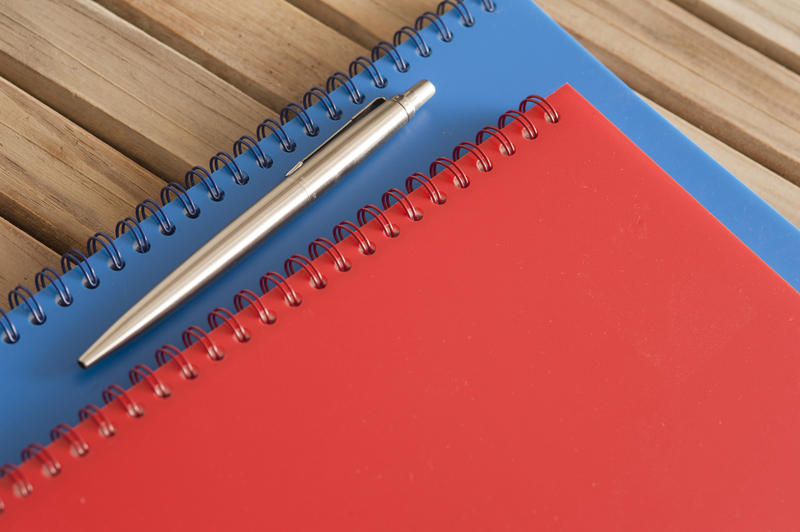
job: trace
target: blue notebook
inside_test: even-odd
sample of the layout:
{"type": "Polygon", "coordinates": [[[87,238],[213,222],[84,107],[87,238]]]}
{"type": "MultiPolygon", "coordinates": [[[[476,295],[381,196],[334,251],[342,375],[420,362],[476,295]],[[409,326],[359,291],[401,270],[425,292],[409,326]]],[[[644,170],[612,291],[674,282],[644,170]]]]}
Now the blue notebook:
{"type": "Polygon", "coordinates": [[[426,26],[417,33],[407,28],[396,50],[371,63],[366,59],[352,65],[352,83],[343,75],[333,82],[329,101],[321,90],[308,97],[307,103],[318,102],[283,127],[285,134],[266,136],[257,146],[273,163],[268,169],[258,166],[259,151],[247,148],[235,159],[242,174],[222,159],[211,180],[199,181],[187,194],[200,211],[196,217],[186,216],[185,198],[175,199],[141,223],[142,234],[130,230],[62,276],[73,300],[69,306],[59,306],[59,291],[51,284],[10,312],[4,323],[16,342],[0,342],[0,462],[18,462],[22,449],[30,442],[46,443],[50,429],[60,423],[76,424],[78,409],[89,403],[102,404],[101,390],[113,383],[128,387],[128,370],[140,362],[155,367],[154,352],[165,343],[180,345],[182,332],[192,324],[208,329],[207,313],[218,305],[233,309],[232,296],[244,287],[258,292],[258,278],[268,270],[282,271],[285,258],[295,253],[307,254],[307,243],[319,236],[331,237],[331,228],[344,219],[352,219],[358,207],[378,201],[381,193],[392,186],[402,188],[406,176],[416,171],[426,171],[433,158],[452,149],[466,135],[494,122],[499,114],[512,107],[532,91],[547,94],[569,82],[778,273],[800,290],[800,233],[657,114],[530,1],[498,0],[490,11],[491,1],[466,0],[460,9],[424,19],[426,26]],[[412,122],[360,168],[270,240],[157,327],[89,370],[80,370],[75,359],[125,310],[215,233],[277,184],[288,169],[365,105],[354,101],[399,93],[421,79],[430,79],[438,91],[412,122]],[[137,252],[145,237],[150,250],[137,252]],[[466,10],[475,22],[468,26],[466,10]]]}

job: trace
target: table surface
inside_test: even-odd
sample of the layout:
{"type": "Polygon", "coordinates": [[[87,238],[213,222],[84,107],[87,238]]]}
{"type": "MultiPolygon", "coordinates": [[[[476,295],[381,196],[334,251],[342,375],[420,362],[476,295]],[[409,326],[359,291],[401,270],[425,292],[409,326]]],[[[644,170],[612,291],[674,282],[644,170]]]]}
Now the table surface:
{"type": "MultiPolygon", "coordinates": [[[[112,234],[117,221],[131,215],[142,198],[157,197],[160,188],[254,128],[265,117],[276,118],[280,109],[369,49],[426,10],[434,9],[436,0],[239,0],[233,3],[204,0],[4,0],[0,24],[0,293],[20,284],[33,288],[34,274],[45,266],[57,268],[60,254],[71,248],[85,249],[87,238],[100,229],[112,234]]],[[[668,119],[799,228],[800,222],[800,4],[795,0],[538,0],[539,5],[668,119]]]]}

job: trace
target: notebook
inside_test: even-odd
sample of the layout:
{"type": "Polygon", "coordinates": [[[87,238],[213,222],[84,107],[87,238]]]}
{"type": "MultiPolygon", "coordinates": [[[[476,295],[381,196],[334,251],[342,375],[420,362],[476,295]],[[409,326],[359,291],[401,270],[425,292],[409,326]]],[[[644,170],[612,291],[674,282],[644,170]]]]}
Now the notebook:
{"type": "Polygon", "coordinates": [[[87,419],[45,449],[31,448],[31,458],[1,482],[8,530],[102,529],[191,528],[324,530],[740,530],[792,528],[800,518],[797,481],[800,415],[796,407],[800,372],[800,295],[752,253],[571,87],[565,86],[545,100],[528,99],[529,110],[500,129],[482,128],[474,144],[459,144],[457,163],[444,162],[436,178],[409,181],[410,194],[393,188],[353,218],[367,223],[336,226],[342,243],[322,250],[314,262],[298,259],[298,272],[287,279],[266,273],[268,291],[183,353],[162,358],[167,363],[152,374],[139,367],[141,380],[129,390],[107,388],[108,406],[86,412],[87,419]]]}
{"type": "Polygon", "coordinates": [[[508,103],[533,86],[547,94],[568,81],[791,284],[800,287],[800,233],[674,129],[530,2],[468,0],[460,5],[462,11],[449,9],[439,17],[428,15],[398,33],[396,52],[387,43],[375,48],[377,60],[355,60],[346,74],[332,76],[326,90],[310,91],[304,100],[309,109],[290,105],[283,114],[285,125],[264,124],[257,150],[246,137],[235,148],[219,147],[235,158],[236,166],[222,154],[209,168],[213,182],[199,169],[188,177],[195,185],[186,196],[173,190],[164,194],[165,206],[156,201],[143,203],[138,213],[142,223],[126,220],[119,238],[93,242],[98,251],[85,262],[76,254],[65,259],[64,287],[44,276],[39,279],[47,288],[18,305],[1,324],[13,324],[19,340],[11,345],[0,341],[0,416],[4,438],[0,438],[0,463],[19,461],[21,450],[31,442],[46,443],[51,426],[76,422],[75,412],[86,403],[98,400],[97,391],[111,383],[126,385],[128,369],[138,363],[151,363],[154,352],[164,344],[181,344],[181,333],[190,325],[203,326],[209,308],[232,304],[231,296],[243,288],[260,291],[255,280],[267,270],[282,270],[285,257],[305,251],[301,244],[316,237],[388,188],[401,186],[408,176],[504,111],[508,103]],[[281,180],[286,171],[364,105],[374,97],[400,93],[423,77],[435,83],[438,93],[391,142],[291,224],[156,328],[89,371],[81,371],[75,362],[79,354],[131,305],[203,243],[281,180]],[[462,24],[463,10],[468,10],[474,22],[469,28],[462,24]],[[31,309],[40,309],[45,322],[37,326],[31,309]],[[62,308],[67,288],[72,304],[62,308]]]}

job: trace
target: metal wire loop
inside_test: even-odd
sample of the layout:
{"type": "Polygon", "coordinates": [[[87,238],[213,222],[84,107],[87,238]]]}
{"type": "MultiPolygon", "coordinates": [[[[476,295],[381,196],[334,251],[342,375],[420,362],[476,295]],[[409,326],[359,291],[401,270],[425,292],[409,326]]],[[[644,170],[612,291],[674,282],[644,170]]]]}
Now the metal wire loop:
{"type": "Polygon", "coordinates": [[[73,454],[78,457],[84,457],[89,451],[89,446],[72,427],[64,423],[60,423],[50,431],[50,440],[53,442],[62,437],[66,440],[73,454]]]}
{"type": "Polygon", "coordinates": [[[429,173],[432,176],[436,176],[439,171],[438,169],[441,164],[444,170],[448,170],[453,176],[455,185],[461,188],[467,188],[470,184],[470,180],[457,163],[450,159],[445,157],[439,157],[430,164],[429,173]]]}
{"type": "Polygon", "coordinates": [[[319,134],[319,128],[304,108],[294,102],[290,102],[280,111],[279,118],[282,124],[288,123],[292,118],[290,113],[294,113],[297,118],[302,122],[306,136],[313,137],[319,134]]]}
{"type": "Polygon", "coordinates": [[[256,133],[256,138],[260,141],[270,135],[274,134],[279,142],[282,151],[286,152],[290,152],[294,151],[296,147],[296,143],[288,137],[288,136],[280,123],[271,118],[267,118],[259,124],[256,133]],[[268,128],[272,133],[267,133],[268,128]]]}
{"type": "Polygon", "coordinates": [[[267,155],[264,152],[256,140],[248,135],[242,135],[233,145],[233,149],[234,157],[239,157],[244,151],[248,151],[255,157],[257,165],[262,169],[270,168],[273,164],[273,160],[267,155]]]}
{"type": "Polygon", "coordinates": [[[360,104],[364,102],[364,97],[354,82],[345,74],[341,72],[335,72],[326,80],[326,90],[330,95],[337,87],[337,82],[346,89],[352,102],[356,104],[360,104]]]}
{"type": "Polygon", "coordinates": [[[62,273],[65,274],[70,270],[72,265],[78,266],[82,271],[84,278],[84,286],[91,289],[96,288],[99,284],[99,279],[87,258],[80,250],[72,249],[63,254],[61,258],[61,265],[62,273]]]}
{"type": "Polygon", "coordinates": [[[172,235],[175,231],[175,226],[163,211],[161,207],[153,201],[149,199],[145,199],[137,205],[135,212],[135,216],[138,222],[142,222],[148,212],[154,217],[159,226],[159,231],[164,235],[172,235]]]}
{"type": "Polygon", "coordinates": [[[530,95],[520,102],[519,107],[519,111],[525,113],[528,108],[528,104],[532,104],[540,108],[544,111],[546,120],[552,123],[557,123],[559,120],[559,116],[555,108],[551,105],[547,99],[541,96],[533,94],[534,95],[530,95]]]}
{"type": "Polygon", "coordinates": [[[437,6],[436,11],[437,15],[441,16],[446,12],[447,6],[451,6],[459,12],[460,18],[463,25],[467,27],[473,26],[475,21],[468,8],[463,4],[463,0],[451,1],[453,0],[442,0],[437,6]]]}
{"type": "Polygon", "coordinates": [[[328,115],[331,120],[339,120],[342,116],[342,111],[338,109],[331,97],[322,89],[315,86],[308,90],[304,95],[302,101],[303,107],[307,109],[311,107],[314,103],[314,98],[323,105],[328,115]]]}
{"type": "Polygon", "coordinates": [[[259,280],[259,284],[263,294],[265,295],[270,291],[269,282],[272,281],[280,289],[284,296],[284,300],[288,306],[296,306],[300,305],[302,301],[300,297],[293,288],[283,276],[276,272],[271,271],[264,274],[259,280]]]}
{"type": "Polygon", "coordinates": [[[126,391],[116,384],[110,384],[102,393],[102,399],[106,405],[111,404],[114,400],[118,400],[125,410],[128,415],[135,418],[140,417],[144,415],[144,409],[129,397],[126,391]]]}
{"type": "Polygon", "coordinates": [[[42,290],[46,287],[47,281],[50,281],[50,283],[57,292],[58,296],[57,303],[62,306],[68,306],[74,301],[68,286],[64,282],[60,274],[50,267],[46,267],[37,273],[34,278],[35,286],[35,290],[38,292],[42,290]]]}
{"type": "Polygon", "coordinates": [[[538,135],[538,130],[532,122],[523,114],[519,111],[515,110],[509,110],[498,117],[498,127],[503,128],[507,125],[509,119],[512,121],[516,120],[523,126],[523,137],[529,140],[535,139],[538,135]]]}
{"type": "Polygon", "coordinates": [[[383,211],[376,206],[371,204],[368,204],[357,211],[357,219],[359,226],[364,226],[368,221],[368,215],[372,215],[381,224],[384,235],[390,238],[398,237],[399,233],[399,230],[388,218],[383,211]]]}
{"type": "Polygon", "coordinates": [[[155,395],[163,399],[165,399],[171,396],[171,391],[157,376],[148,366],[140,363],[133,367],[128,373],[129,379],[132,385],[136,385],[140,380],[144,380],[149,386],[155,395]]]}
{"type": "Polygon", "coordinates": [[[87,240],[87,252],[91,255],[97,252],[98,244],[101,245],[108,255],[111,261],[110,268],[115,271],[123,270],[125,262],[119,250],[111,237],[105,233],[101,232],[98,232],[87,240]]]}
{"type": "Polygon", "coordinates": [[[61,470],[61,464],[53,458],[52,454],[44,447],[37,443],[30,443],[21,453],[21,461],[24,462],[33,457],[37,458],[40,461],[46,472],[51,477],[59,474],[61,470]]]}
{"type": "Polygon", "coordinates": [[[359,67],[361,67],[367,72],[371,79],[373,84],[377,88],[382,88],[386,87],[388,83],[371,60],[363,56],[359,56],[349,64],[349,74],[351,78],[356,76],[359,72],[359,67]]]}
{"type": "Polygon", "coordinates": [[[398,72],[404,73],[409,70],[409,64],[399,53],[394,45],[385,41],[381,41],[371,49],[371,58],[373,62],[377,61],[381,56],[381,52],[383,52],[391,58],[394,63],[395,67],[398,72]]]}
{"type": "Polygon", "coordinates": [[[516,152],[516,148],[509,138],[499,129],[493,126],[484,126],[476,135],[476,143],[480,144],[483,143],[487,135],[492,136],[500,142],[501,148],[501,153],[508,156],[512,155],[516,152]]]}
{"type": "Polygon", "coordinates": [[[150,248],[150,243],[146,235],[142,229],[138,221],[132,217],[127,217],[117,222],[115,229],[115,236],[118,238],[129,229],[135,241],[133,246],[135,251],[139,253],[146,253],[150,248]]]}
{"type": "Polygon", "coordinates": [[[10,344],[16,343],[20,337],[19,333],[15,325],[9,318],[4,310],[0,308],[0,326],[3,332],[2,333],[3,341],[10,344]]]}
{"type": "Polygon", "coordinates": [[[406,36],[413,41],[417,49],[418,54],[423,57],[427,57],[431,55],[431,50],[417,29],[410,26],[404,26],[395,32],[393,39],[393,45],[396,47],[402,43],[402,37],[406,36]]]}
{"type": "Polygon", "coordinates": [[[169,360],[174,360],[185,379],[193,379],[197,377],[198,373],[194,366],[190,363],[176,347],[170,344],[166,344],[160,348],[155,353],[155,358],[158,365],[160,367],[164,366],[169,360]]]}
{"type": "Polygon", "coordinates": [[[418,221],[422,219],[423,215],[413,204],[406,195],[406,194],[396,188],[392,188],[383,193],[381,200],[382,205],[384,209],[389,209],[391,205],[391,200],[394,199],[401,204],[408,218],[413,221],[418,221]]]}
{"type": "Polygon", "coordinates": [[[241,289],[234,297],[234,307],[237,312],[242,312],[246,306],[245,302],[250,304],[249,305],[256,313],[257,318],[264,324],[270,324],[275,322],[276,318],[274,314],[263,304],[259,296],[249,289],[241,289]]]}
{"type": "Polygon", "coordinates": [[[488,12],[492,12],[495,11],[496,7],[493,0],[482,0],[482,5],[484,10],[488,12]]]}
{"type": "Polygon", "coordinates": [[[313,263],[306,257],[300,254],[295,254],[284,261],[284,269],[288,278],[295,273],[295,266],[298,265],[309,275],[309,280],[312,287],[318,289],[322,289],[327,285],[327,281],[325,277],[313,263]]]}
{"type": "Polygon", "coordinates": [[[478,164],[478,169],[485,172],[493,170],[493,165],[491,161],[482,149],[477,145],[468,141],[464,141],[456,146],[453,151],[453,159],[458,160],[462,155],[462,151],[466,151],[473,155],[476,159],[478,164]]]}
{"type": "Polygon", "coordinates": [[[233,313],[223,307],[217,307],[208,314],[207,318],[210,329],[216,329],[219,325],[219,320],[228,325],[231,329],[237,342],[247,342],[250,338],[250,334],[243,326],[233,313]]]}
{"type": "Polygon", "coordinates": [[[22,285],[18,285],[8,293],[8,298],[10,310],[14,308],[22,302],[26,304],[31,313],[31,322],[35,325],[40,325],[44,323],[46,319],[46,315],[38,301],[32,292],[26,287],[22,285]]]}
{"type": "Polygon", "coordinates": [[[405,179],[405,187],[408,194],[414,191],[414,182],[421,184],[427,191],[429,195],[429,199],[435,204],[440,205],[446,203],[446,197],[439,189],[433,181],[426,175],[420,172],[416,172],[405,179]]]}
{"type": "Polygon", "coordinates": [[[90,419],[97,424],[100,435],[104,437],[111,437],[115,435],[116,429],[97,406],[93,404],[89,404],[79,410],[78,415],[80,422],[90,419]]]}
{"type": "Polygon", "coordinates": [[[226,152],[220,151],[210,159],[209,166],[212,173],[218,171],[222,164],[231,172],[234,182],[239,185],[244,185],[249,181],[249,177],[240,167],[233,157],[226,152]]]}
{"type": "Polygon", "coordinates": [[[221,201],[224,196],[224,192],[220,189],[210,173],[204,168],[200,166],[195,166],[185,174],[185,185],[187,189],[194,186],[196,178],[200,180],[209,193],[209,197],[214,201],[221,201]]]}
{"type": "Polygon", "coordinates": [[[319,257],[318,247],[324,249],[326,253],[330,255],[337,270],[341,272],[350,271],[351,265],[344,255],[340,252],[333,242],[332,243],[329,239],[322,237],[317,238],[308,245],[309,256],[313,261],[319,257]]]}
{"type": "Polygon", "coordinates": [[[23,473],[15,466],[9,463],[0,466],[0,479],[7,475],[12,479],[13,485],[17,495],[23,497],[30,495],[33,491],[33,487],[23,473]]]}
{"type": "Polygon", "coordinates": [[[425,26],[425,20],[435,25],[441,39],[445,42],[449,42],[453,40],[453,35],[442,19],[435,13],[428,11],[421,15],[415,20],[414,27],[418,30],[422,30],[425,26]]]}
{"type": "Polygon", "coordinates": [[[224,354],[221,350],[209,337],[206,332],[196,326],[191,326],[182,332],[182,340],[185,347],[186,348],[190,347],[197,340],[204,348],[209,357],[214,361],[218,361],[224,359],[224,354]]]}
{"type": "Polygon", "coordinates": [[[160,190],[160,198],[162,205],[166,205],[172,200],[171,193],[174,193],[176,197],[181,203],[183,207],[184,215],[190,218],[195,218],[199,215],[200,211],[183,186],[176,182],[170,182],[160,190]]]}
{"type": "Polygon", "coordinates": [[[365,255],[370,255],[374,253],[376,249],[375,245],[368,238],[357,225],[350,221],[345,220],[334,226],[333,231],[334,241],[337,243],[342,242],[346,237],[343,231],[346,231],[357,240],[359,249],[360,252],[365,255]]]}

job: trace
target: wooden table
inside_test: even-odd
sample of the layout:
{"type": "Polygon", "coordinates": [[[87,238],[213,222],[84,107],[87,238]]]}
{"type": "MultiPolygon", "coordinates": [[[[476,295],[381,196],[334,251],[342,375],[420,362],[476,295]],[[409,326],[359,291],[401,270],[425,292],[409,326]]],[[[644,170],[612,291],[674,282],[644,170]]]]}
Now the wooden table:
{"type": "MultiPolygon", "coordinates": [[[[164,182],[175,179],[269,117],[349,61],[435,5],[434,0],[5,0],[0,19],[0,292],[21,283],[33,288],[33,276],[41,267],[58,265],[58,255],[73,247],[85,248],[86,239],[98,230],[113,231],[116,221],[131,214],[139,200],[157,195],[164,182]]],[[[538,0],[540,5],[599,58],[705,150],[800,228],[800,50],[800,5],[794,0],[538,0]]]]}

